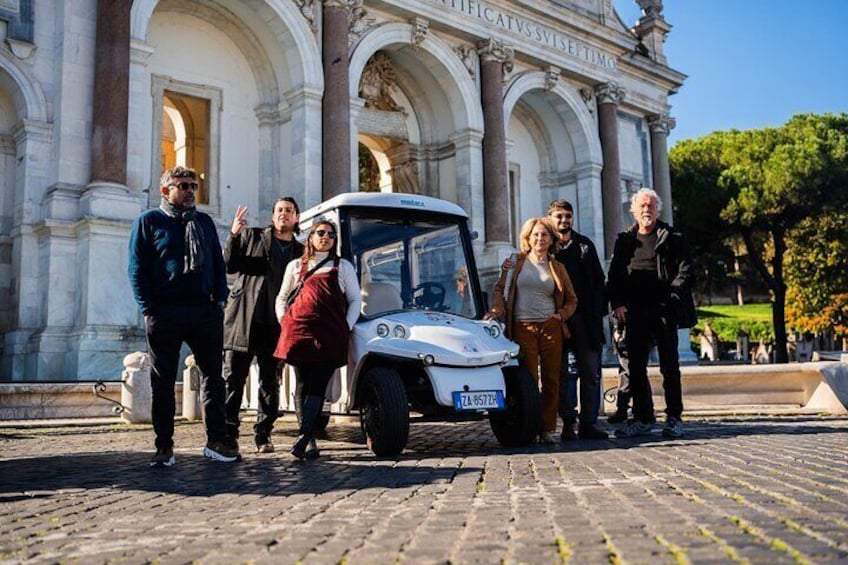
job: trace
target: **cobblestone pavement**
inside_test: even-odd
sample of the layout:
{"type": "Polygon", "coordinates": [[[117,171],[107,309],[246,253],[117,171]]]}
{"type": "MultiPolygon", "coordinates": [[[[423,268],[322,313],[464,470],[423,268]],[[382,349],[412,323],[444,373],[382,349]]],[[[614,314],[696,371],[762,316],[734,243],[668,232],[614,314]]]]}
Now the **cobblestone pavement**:
{"type": "Polygon", "coordinates": [[[286,419],[274,432],[277,453],[257,455],[245,451],[243,461],[230,465],[202,458],[202,425],[177,423],[175,468],[149,469],[151,427],[114,424],[58,427],[0,427],[0,563],[148,563],[382,563],[395,562],[420,563],[831,563],[848,561],[848,419],[810,417],[690,419],[683,440],[665,440],[658,433],[638,440],[586,441],[552,447],[505,449],[498,445],[485,421],[413,424],[408,448],[400,458],[377,459],[365,449],[355,422],[331,423],[319,461],[295,462],[285,450],[294,437],[294,423],[286,419]]]}

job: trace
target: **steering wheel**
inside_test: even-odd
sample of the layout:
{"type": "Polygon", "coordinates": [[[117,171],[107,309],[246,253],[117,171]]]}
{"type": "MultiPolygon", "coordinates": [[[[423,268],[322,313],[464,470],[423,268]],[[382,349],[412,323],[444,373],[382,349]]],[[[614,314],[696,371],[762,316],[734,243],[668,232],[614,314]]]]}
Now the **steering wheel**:
{"type": "Polygon", "coordinates": [[[432,310],[443,310],[446,293],[446,289],[442,284],[435,282],[423,282],[412,289],[412,301],[415,306],[432,310]]]}

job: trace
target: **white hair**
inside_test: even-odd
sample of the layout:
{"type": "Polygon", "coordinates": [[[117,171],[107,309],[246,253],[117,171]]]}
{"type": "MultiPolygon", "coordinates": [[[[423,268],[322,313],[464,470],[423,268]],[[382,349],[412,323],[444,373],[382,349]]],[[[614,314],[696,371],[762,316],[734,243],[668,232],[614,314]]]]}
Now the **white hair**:
{"type": "Polygon", "coordinates": [[[657,192],[649,187],[641,187],[631,198],[630,213],[637,214],[637,200],[641,195],[646,195],[653,199],[656,203],[658,213],[662,211],[662,201],[657,192]]]}

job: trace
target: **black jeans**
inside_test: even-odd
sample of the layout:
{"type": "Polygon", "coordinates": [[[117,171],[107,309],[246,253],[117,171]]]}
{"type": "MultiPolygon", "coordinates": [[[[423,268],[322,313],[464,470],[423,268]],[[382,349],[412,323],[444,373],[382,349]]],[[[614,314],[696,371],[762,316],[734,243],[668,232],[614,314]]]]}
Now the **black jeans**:
{"type": "Polygon", "coordinates": [[[681,375],[679,367],[677,330],[676,323],[665,314],[662,308],[640,309],[628,309],[626,322],[627,342],[629,353],[629,366],[630,390],[633,400],[633,413],[635,419],[644,422],[653,422],[654,411],[651,388],[647,373],[647,366],[652,342],[657,346],[666,404],[665,414],[669,417],[680,418],[683,410],[681,383],[681,375]]]}
{"type": "Polygon", "coordinates": [[[171,305],[154,307],[153,313],[145,317],[147,342],[152,368],[151,374],[152,390],[152,415],[156,448],[168,448],[173,446],[175,406],[175,387],[180,351],[183,341],[190,347],[201,375],[202,414],[209,442],[226,441],[228,437],[225,416],[225,384],[222,376],[223,310],[214,303],[195,306],[171,305]]]}
{"type": "Polygon", "coordinates": [[[256,445],[260,445],[267,442],[279,413],[279,395],[280,387],[277,376],[278,359],[274,358],[272,352],[244,352],[229,350],[224,352],[224,377],[227,385],[226,408],[226,416],[229,435],[234,438],[239,438],[239,413],[243,398],[243,393],[251,362],[255,355],[259,368],[259,384],[258,397],[259,403],[256,421],[253,427],[256,445]]]}

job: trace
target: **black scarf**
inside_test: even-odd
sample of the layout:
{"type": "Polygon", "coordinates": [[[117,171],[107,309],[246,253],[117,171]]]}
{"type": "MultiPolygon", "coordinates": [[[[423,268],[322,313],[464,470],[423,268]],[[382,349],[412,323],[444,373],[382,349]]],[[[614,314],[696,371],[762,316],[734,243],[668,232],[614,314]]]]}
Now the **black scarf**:
{"type": "Polygon", "coordinates": [[[160,204],[160,209],[168,216],[186,225],[185,236],[184,273],[199,272],[202,268],[205,259],[204,252],[204,240],[202,231],[197,221],[197,212],[194,206],[187,209],[181,209],[176,207],[163,197],[160,204]]]}

